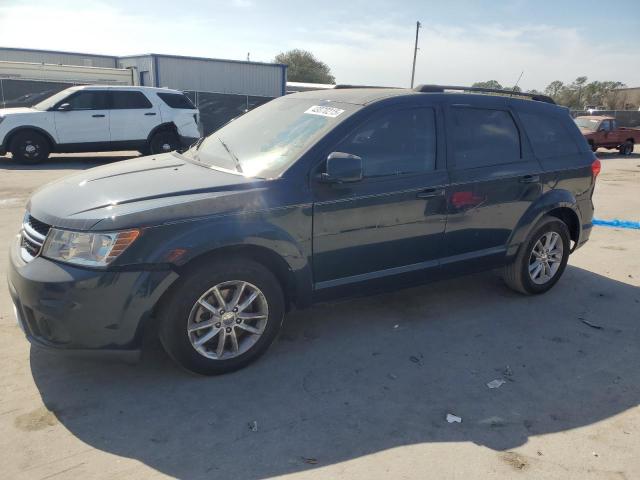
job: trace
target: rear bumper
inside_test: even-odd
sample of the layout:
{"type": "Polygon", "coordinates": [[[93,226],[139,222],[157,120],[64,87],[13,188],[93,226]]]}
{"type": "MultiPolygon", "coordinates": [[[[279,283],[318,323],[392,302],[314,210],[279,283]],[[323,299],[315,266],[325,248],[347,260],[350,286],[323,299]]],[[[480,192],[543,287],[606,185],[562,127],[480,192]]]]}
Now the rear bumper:
{"type": "Polygon", "coordinates": [[[575,246],[574,250],[578,249],[579,248],[585,244],[589,239],[592,229],[593,225],[592,225],[591,221],[588,223],[586,223],[581,226],[581,231],[580,233],[578,242],[575,246]]]}
{"type": "Polygon", "coordinates": [[[8,279],[9,291],[15,307],[17,319],[27,338],[31,343],[49,350],[62,350],[80,354],[94,353],[100,356],[117,356],[132,359],[136,357],[141,345],[145,322],[150,316],[157,301],[177,277],[173,271],[150,271],[120,272],[85,269],[55,262],[39,257],[28,263],[23,262],[14,244],[11,249],[8,279]]]}

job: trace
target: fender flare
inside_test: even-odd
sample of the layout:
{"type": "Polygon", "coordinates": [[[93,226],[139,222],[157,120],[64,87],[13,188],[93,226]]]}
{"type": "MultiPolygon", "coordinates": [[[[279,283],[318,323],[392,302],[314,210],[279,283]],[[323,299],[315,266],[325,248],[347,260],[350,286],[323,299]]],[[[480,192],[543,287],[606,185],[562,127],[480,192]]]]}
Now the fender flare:
{"type": "MultiPolygon", "coordinates": [[[[511,257],[516,255],[519,247],[525,240],[542,217],[552,211],[558,208],[568,208],[575,214],[578,223],[577,233],[578,238],[582,232],[582,225],[581,214],[574,196],[570,191],[562,190],[552,190],[546,193],[530,206],[521,218],[516,227],[513,231],[507,245],[507,257],[511,257]]],[[[577,237],[575,244],[580,243],[577,237]]]]}
{"type": "Polygon", "coordinates": [[[174,131],[177,135],[179,135],[177,126],[172,122],[165,122],[153,128],[149,134],[146,141],[148,145],[149,144],[153,136],[158,132],[164,130],[170,130],[174,131]]]}
{"type": "Polygon", "coordinates": [[[21,131],[27,130],[31,130],[43,135],[49,142],[52,148],[52,151],[56,149],[57,143],[51,134],[45,130],[43,128],[31,125],[22,125],[15,127],[6,134],[2,145],[3,149],[8,150],[10,147],[10,143],[13,136],[21,131]]]}

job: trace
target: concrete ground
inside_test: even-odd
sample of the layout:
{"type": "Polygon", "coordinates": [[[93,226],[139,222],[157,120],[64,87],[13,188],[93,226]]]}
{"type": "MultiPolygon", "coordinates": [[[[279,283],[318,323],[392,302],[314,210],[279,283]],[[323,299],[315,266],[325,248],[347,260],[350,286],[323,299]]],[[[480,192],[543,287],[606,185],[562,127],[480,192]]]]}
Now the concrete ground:
{"type": "MultiPolygon", "coordinates": [[[[590,242],[572,256],[563,280],[547,295],[526,298],[507,289],[493,272],[373,297],[328,304],[290,314],[281,337],[263,359],[243,371],[217,378],[196,377],[177,369],[154,342],[149,346],[141,363],[135,366],[50,355],[29,346],[15,322],[4,279],[0,290],[0,477],[11,479],[138,479],[172,477],[191,479],[336,478],[361,479],[546,479],[607,480],[640,478],[640,231],[595,227],[590,242]],[[485,385],[496,378],[507,382],[495,390],[485,385]],[[446,423],[448,412],[462,417],[462,423],[446,423]]],[[[118,153],[88,157],[64,155],[34,169],[13,165],[10,159],[0,158],[0,245],[7,245],[16,234],[28,196],[38,186],[77,170],[122,158],[118,153]]],[[[640,221],[640,153],[627,158],[601,152],[603,167],[595,197],[598,218],[640,221]]],[[[6,250],[2,247],[0,274],[6,273],[6,250]]]]}

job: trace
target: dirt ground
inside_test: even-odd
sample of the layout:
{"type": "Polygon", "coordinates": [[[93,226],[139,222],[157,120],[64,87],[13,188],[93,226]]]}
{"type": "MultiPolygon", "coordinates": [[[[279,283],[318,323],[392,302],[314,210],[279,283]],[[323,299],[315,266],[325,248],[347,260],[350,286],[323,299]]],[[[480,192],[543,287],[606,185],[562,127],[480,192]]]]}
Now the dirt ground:
{"type": "MultiPolygon", "coordinates": [[[[493,272],[373,297],[323,305],[290,314],[281,338],[257,364],[235,374],[214,378],[195,377],[176,368],[154,341],[150,343],[140,364],[130,365],[47,354],[30,347],[16,324],[4,279],[7,266],[6,247],[16,234],[28,196],[36,187],[74,171],[127,157],[118,153],[85,157],[78,155],[57,156],[38,168],[19,167],[0,157],[0,475],[3,479],[139,479],[169,477],[192,479],[336,478],[361,479],[525,479],[628,480],[640,478],[640,230],[595,227],[590,242],[572,256],[563,280],[547,295],[526,298],[507,289],[493,272]],[[495,379],[506,380],[499,388],[489,389],[486,384],[495,379]],[[462,423],[446,423],[448,412],[462,418],[462,423]]],[[[595,197],[597,218],[640,221],[640,152],[625,158],[601,151],[603,167],[595,197]]]]}

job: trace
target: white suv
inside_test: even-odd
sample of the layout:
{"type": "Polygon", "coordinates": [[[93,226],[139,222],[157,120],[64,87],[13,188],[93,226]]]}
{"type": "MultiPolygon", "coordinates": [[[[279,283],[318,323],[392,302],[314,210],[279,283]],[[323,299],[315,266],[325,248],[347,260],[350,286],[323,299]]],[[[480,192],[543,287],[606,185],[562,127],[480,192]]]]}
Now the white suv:
{"type": "Polygon", "coordinates": [[[46,159],[51,152],[84,152],[130,150],[138,150],[143,153],[159,153],[188,147],[200,137],[198,110],[182,92],[162,88],[106,86],[76,86],[62,91],[29,108],[16,108],[0,109],[0,156],[10,151],[17,162],[33,164],[46,159]]]}

